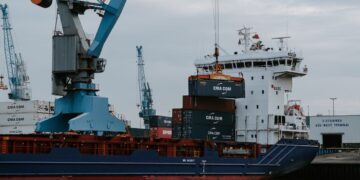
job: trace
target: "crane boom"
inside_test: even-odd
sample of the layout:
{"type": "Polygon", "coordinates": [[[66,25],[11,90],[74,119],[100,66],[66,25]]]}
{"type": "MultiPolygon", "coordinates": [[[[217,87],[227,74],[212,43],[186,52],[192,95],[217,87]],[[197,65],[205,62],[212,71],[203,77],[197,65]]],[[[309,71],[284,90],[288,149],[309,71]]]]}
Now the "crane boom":
{"type": "Polygon", "coordinates": [[[140,105],[139,103],[140,108],[139,117],[144,119],[145,130],[149,128],[149,117],[155,115],[157,111],[153,108],[153,104],[152,93],[149,83],[146,80],[144,67],[143,50],[142,52],[143,48],[142,46],[137,46],[137,52],[138,58],[137,62],[138,66],[138,81],[140,100],[140,105]]]}
{"type": "Polygon", "coordinates": [[[29,77],[26,72],[25,64],[20,53],[16,53],[15,48],[14,41],[13,43],[12,28],[9,19],[9,12],[7,4],[4,5],[0,4],[0,6],[3,18],[3,25],[2,27],[4,35],[4,47],[5,51],[4,51],[9,82],[10,90],[9,99],[16,100],[31,100],[31,90],[29,86],[29,77]]]}

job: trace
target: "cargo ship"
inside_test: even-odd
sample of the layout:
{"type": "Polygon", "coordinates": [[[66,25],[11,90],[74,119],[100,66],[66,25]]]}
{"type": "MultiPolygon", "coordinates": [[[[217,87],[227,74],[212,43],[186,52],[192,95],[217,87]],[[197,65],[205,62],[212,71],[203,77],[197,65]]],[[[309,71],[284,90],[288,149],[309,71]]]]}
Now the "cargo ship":
{"type": "MultiPolygon", "coordinates": [[[[188,78],[189,95],[183,96],[183,107],[173,109],[173,117],[153,116],[149,118],[149,129],[134,129],[128,126],[126,132],[108,136],[100,136],[73,131],[62,133],[40,133],[29,135],[7,135],[0,136],[0,179],[100,179],[204,179],[266,179],[287,174],[308,165],[317,154],[319,147],[318,142],[304,138],[282,138],[274,144],[266,145],[254,142],[236,141],[235,131],[236,123],[236,99],[245,98],[245,82],[244,78],[224,74],[219,70],[210,74],[194,75],[188,78]]],[[[217,62],[214,67],[220,67],[217,62]]]]}
{"type": "MultiPolygon", "coordinates": [[[[245,84],[248,80],[238,74],[234,75],[226,74],[227,64],[223,68],[218,46],[215,47],[214,61],[211,62],[211,73],[198,73],[189,77],[189,94],[183,97],[183,107],[173,109],[173,117],[153,116],[148,118],[149,129],[134,129],[126,126],[124,121],[115,117],[109,113],[109,104],[107,98],[97,96],[98,87],[92,83],[95,73],[103,72],[107,61],[100,57],[101,51],[127,0],[112,0],[107,3],[103,1],[94,2],[75,0],[57,0],[58,12],[61,21],[64,26],[62,32],[55,29],[53,39],[53,64],[52,85],[53,95],[63,96],[55,101],[53,116],[36,123],[36,133],[28,135],[0,135],[0,179],[139,179],[175,179],[265,179],[286,174],[301,168],[310,163],[318,152],[319,146],[317,141],[309,140],[304,136],[284,136],[277,134],[275,143],[263,143],[262,141],[242,139],[241,127],[245,128],[245,134],[251,133],[256,139],[261,137],[259,131],[265,131],[256,125],[256,132],[250,128],[256,122],[252,119],[246,120],[243,126],[239,120],[239,110],[243,108],[236,102],[252,95],[247,93],[245,84]],[[87,39],[78,17],[90,9],[97,13],[102,19],[94,40],[87,39]]],[[[31,0],[35,4],[44,8],[51,6],[52,0],[31,0]]],[[[283,118],[276,116],[275,121],[278,128],[283,127],[283,118]]],[[[260,48],[253,52],[265,51],[260,48]]],[[[272,131],[273,127],[267,128],[272,131]]]]}

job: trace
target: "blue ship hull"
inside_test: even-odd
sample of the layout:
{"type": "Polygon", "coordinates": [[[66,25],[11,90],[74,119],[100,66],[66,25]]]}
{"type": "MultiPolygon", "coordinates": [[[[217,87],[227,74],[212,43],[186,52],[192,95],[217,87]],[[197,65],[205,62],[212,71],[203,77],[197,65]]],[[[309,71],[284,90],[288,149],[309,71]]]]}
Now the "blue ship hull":
{"type": "Polygon", "coordinates": [[[307,165],[314,159],[319,148],[317,141],[305,140],[287,140],[283,139],[274,145],[264,154],[255,158],[225,158],[219,157],[217,151],[206,150],[203,157],[167,157],[159,156],[156,151],[150,150],[138,150],[128,156],[113,156],[91,155],[82,154],[75,148],[53,148],[49,154],[0,154],[0,176],[24,176],[28,177],[33,176],[56,176],[60,177],[65,176],[193,176],[273,176],[286,174],[301,168],[307,165]]]}

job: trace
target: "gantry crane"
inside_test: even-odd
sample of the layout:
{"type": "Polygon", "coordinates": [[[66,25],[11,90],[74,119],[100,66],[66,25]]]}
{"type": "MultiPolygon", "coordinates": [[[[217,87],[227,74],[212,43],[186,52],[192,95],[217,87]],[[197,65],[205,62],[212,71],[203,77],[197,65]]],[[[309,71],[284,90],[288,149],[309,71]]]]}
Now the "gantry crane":
{"type": "MultiPolygon", "coordinates": [[[[60,132],[74,131],[87,134],[94,134],[101,135],[111,133],[125,132],[125,122],[111,115],[108,109],[109,104],[107,98],[97,96],[98,87],[92,82],[95,77],[95,73],[100,73],[105,70],[106,60],[99,57],[103,47],[107,39],[118,19],[127,0],[110,0],[108,4],[101,0],[94,2],[79,0],[56,0],[58,11],[62,27],[62,32],[55,31],[53,38],[53,68],[52,72],[53,94],[63,96],[55,101],[55,116],[40,122],[37,125],[36,131],[39,132],[62,133],[60,132]],[[91,42],[86,36],[80,20],[79,15],[83,15],[87,9],[97,12],[102,19],[94,40],[91,42]]],[[[52,0],[32,0],[33,3],[45,8],[51,7],[52,0]]]]}
{"type": "Polygon", "coordinates": [[[142,53],[143,47],[141,46],[137,46],[137,52],[138,58],[137,62],[138,66],[138,81],[140,100],[140,104],[138,105],[140,108],[139,117],[143,118],[144,122],[145,129],[149,129],[149,118],[150,116],[154,116],[156,114],[156,110],[153,107],[153,103],[152,94],[149,83],[146,80],[144,66],[143,51],[142,53]]]}
{"type": "MultiPolygon", "coordinates": [[[[29,86],[29,77],[26,72],[25,64],[20,53],[16,53],[12,33],[12,27],[9,20],[9,9],[6,3],[5,5],[0,4],[0,8],[2,13],[3,24],[2,27],[4,35],[4,51],[5,57],[8,76],[10,89],[9,98],[16,101],[18,100],[22,100],[26,101],[31,99],[31,90],[29,86]]],[[[3,84],[2,79],[3,78],[1,75],[0,89],[7,89],[7,86],[3,84]]]]}

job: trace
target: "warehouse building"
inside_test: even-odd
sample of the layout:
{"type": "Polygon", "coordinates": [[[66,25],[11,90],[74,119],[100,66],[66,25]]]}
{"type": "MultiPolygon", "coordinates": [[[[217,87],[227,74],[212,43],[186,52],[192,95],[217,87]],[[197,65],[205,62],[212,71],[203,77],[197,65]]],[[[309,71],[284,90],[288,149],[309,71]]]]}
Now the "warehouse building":
{"type": "Polygon", "coordinates": [[[323,148],[360,148],[360,115],[339,115],[335,116],[310,116],[309,121],[310,131],[309,135],[310,139],[318,140],[323,148]]]}

